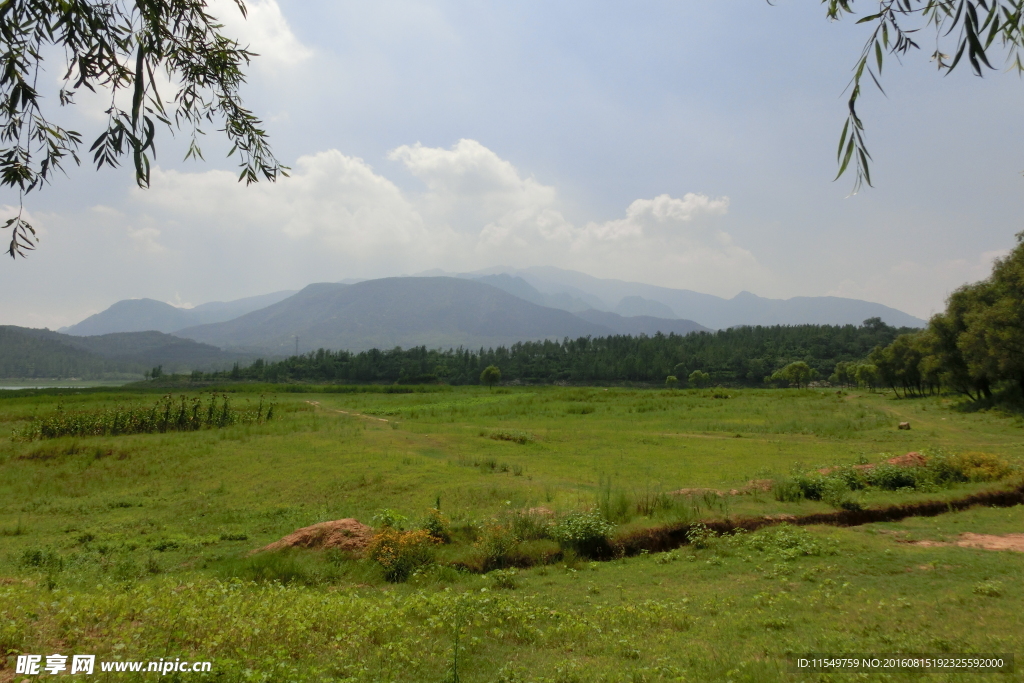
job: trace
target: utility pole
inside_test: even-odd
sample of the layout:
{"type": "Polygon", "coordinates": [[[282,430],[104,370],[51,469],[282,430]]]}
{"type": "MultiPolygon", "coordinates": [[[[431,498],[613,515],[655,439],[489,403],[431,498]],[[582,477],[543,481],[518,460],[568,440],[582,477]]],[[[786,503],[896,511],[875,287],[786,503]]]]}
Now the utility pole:
{"type": "Polygon", "coordinates": [[[298,353],[299,339],[298,335],[294,335],[295,339],[295,356],[298,356],[298,353]]]}

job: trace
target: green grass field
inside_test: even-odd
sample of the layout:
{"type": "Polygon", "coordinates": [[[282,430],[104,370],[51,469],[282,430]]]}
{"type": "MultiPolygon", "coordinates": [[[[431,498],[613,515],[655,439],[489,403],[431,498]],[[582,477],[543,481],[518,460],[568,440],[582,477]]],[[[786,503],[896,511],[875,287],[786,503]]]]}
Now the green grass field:
{"type": "MultiPolygon", "coordinates": [[[[213,661],[213,674],[147,674],[152,680],[295,681],[703,681],[846,680],[863,674],[790,673],[787,657],[797,653],[1016,653],[1017,673],[938,673],[930,680],[1024,680],[1024,554],[905,542],[954,539],[961,533],[1024,533],[1024,507],[990,508],[848,528],[783,526],[689,545],[674,551],[596,562],[560,549],[554,540],[523,541],[519,551],[545,565],[483,574],[459,568],[481,566],[490,532],[526,509],[544,507],[559,515],[596,508],[617,525],[612,538],[648,527],[759,515],[801,515],[834,509],[820,500],[779,501],[772,493],[669,495],[678,489],[741,489],[751,480],[782,479],[794,472],[882,461],[913,450],[929,454],[988,453],[1017,469],[1003,481],[952,484],[921,490],[864,490],[851,493],[862,507],[951,498],[1018,483],[1024,459],[1024,422],[996,412],[958,412],[949,397],[902,401],[874,393],[803,390],[648,390],[546,387],[446,388],[408,393],[296,393],[259,388],[276,406],[272,422],[186,432],[0,441],[0,647],[7,655],[0,682],[13,681],[16,654],[87,653],[108,659],[141,660],[176,658],[213,661]],[[385,507],[406,516],[413,528],[438,502],[456,542],[437,549],[439,559],[402,583],[388,583],[378,563],[326,551],[248,554],[302,526],[351,516],[367,524],[385,507]]],[[[0,430],[9,435],[57,409],[91,411],[157,401],[158,394],[97,392],[0,395],[0,430]]],[[[871,680],[916,680],[920,673],[864,673],[871,680]]],[[[260,393],[233,394],[235,407],[258,404],[260,393]]],[[[108,680],[132,680],[133,674],[110,674],[108,680]]]]}

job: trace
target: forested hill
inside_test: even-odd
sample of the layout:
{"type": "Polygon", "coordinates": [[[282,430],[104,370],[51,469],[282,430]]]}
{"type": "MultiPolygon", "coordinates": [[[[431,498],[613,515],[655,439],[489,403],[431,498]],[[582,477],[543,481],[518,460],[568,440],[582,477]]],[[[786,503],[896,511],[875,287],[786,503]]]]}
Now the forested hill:
{"type": "Polygon", "coordinates": [[[166,372],[189,372],[196,369],[212,370],[229,367],[236,360],[251,361],[253,357],[225,352],[215,347],[155,331],[119,333],[87,337],[71,336],[47,330],[0,325],[0,378],[49,378],[116,379],[141,378],[145,372],[159,366],[166,372]]]}
{"type": "Polygon", "coordinates": [[[445,381],[453,384],[478,383],[482,369],[493,364],[501,369],[502,380],[587,382],[624,381],[663,382],[668,374],[684,378],[697,369],[710,374],[712,382],[730,385],[763,386],[765,377],[793,361],[804,361],[826,378],[839,361],[862,361],[876,346],[889,344],[899,335],[912,329],[890,327],[876,318],[857,326],[802,325],[798,326],[742,327],[710,333],[693,333],[688,335],[614,336],[520,343],[488,350],[429,350],[424,347],[383,351],[375,349],[358,353],[322,350],[271,363],[261,361],[226,373],[194,374],[195,379],[229,379],[268,381],[351,382],[416,382],[445,381]]]}
{"type": "Polygon", "coordinates": [[[141,376],[144,369],[136,364],[127,364],[99,356],[87,350],[73,347],[61,341],[56,333],[33,334],[34,330],[12,326],[0,326],[0,378],[77,378],[88,379],[141,376]]]}

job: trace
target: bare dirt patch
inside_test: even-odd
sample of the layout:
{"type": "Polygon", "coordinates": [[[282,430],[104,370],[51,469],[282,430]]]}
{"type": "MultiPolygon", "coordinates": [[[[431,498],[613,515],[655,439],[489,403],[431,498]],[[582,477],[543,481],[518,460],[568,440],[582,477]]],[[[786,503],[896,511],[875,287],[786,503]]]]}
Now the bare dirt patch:
{"type": "Polygon", "coordinates": [[[1024,552],[1024,533],[999,535],[978,534],[967,532],[960,535],[955,542],[945,542],[928,540],[916,541],[903,541],[919,547],[943,547],[954,546],[999,551],[1007,550],[1018,552],[1024,552]]]}
{"type": "Polygon", "coordinates": [[[891,458],[887,460],[887,464],[903,467],[919,467],[927,464],[926,458],[918,452],[909,452],[904,455],[891,458]]]}
{"type": "MultiPolygon", "coordinates": [[[[886,461],[887,464],[902,467],[919,467],[927,465],[927,460],[925,456],[918,452],[910,452],[903,455],[890,458],[886,461]]],[[[874,464],[853,465],[853,470],[865,471],[874,469],[877,466],[874,464]]],[[[828,475],[842,468],[839,467],[830,467],[818,470],[819,474],[828,475]]]]}
{"type": "Polygon", "coordinates": [[[354,553],[361,553],[369,544],[373,535],[372,528],[361,523],[354,519],[349,518],[326,522],[298,529],[285,537],[254,552],[275,551],[288,548],[325,549],[332,548],[354,553]]]}
{"type": "Polygon", "coordinates": [[[770,479],[760,479],[758,480],[752,480],[742,487],[731,489],[727,491],[707,488],[685,488],[673,491],[668,495],[681,496],[702,496],[706,494],[710,494],[722,497],[728,495],[733,496],[748,495],[756,493],[771,492],[774,482],[770,479]]]}

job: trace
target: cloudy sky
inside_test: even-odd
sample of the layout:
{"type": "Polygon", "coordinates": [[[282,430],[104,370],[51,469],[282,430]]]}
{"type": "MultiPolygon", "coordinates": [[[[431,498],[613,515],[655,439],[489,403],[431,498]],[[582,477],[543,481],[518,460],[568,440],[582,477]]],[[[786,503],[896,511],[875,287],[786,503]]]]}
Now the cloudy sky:
{"type": "MultiPolygon", "coordinates": [[[[992,260],[1013,246],[1024,212],[1024,143],[1019,122],[1024,86],[1017,77],[997,71],[981,80],[965,71],[942,78],[928,59],[932,46],[886,67],[886,96],[869,90],[862,105],[877,186],[850,197],[852,177],[832,182],[849,72],[867,34],[852,22],[829,23],[819,2],[719,0],[517,2],[250,0],[247,22],[224,0],[211,3],[229,29],[262,55],[249,71],[245,100],[265,121],[277,154],[293,171],[277,184],[240,185],[224,144],[209,130],[204,163],[182,162],[182,141],[163,136],[150,190],[136,189],[129,169],[75,169],[26,201],[42,242],[26,260],[0,262],[0,323],[54,328],[75,322],[123,298],[149,297],[185,306],[301,287],[312,282],[409,274],[433,268],[464,271],[495,266],[546,265],[730,297],[743,290],[770,297],[831,294],[877,301],[925,318],[940,308],[952,288],[987,276],[992,260]]],[[[102,121],[102,98],[79,97],[77,109],[58,114],[90,140],[102,121]]],[[[45,75],[54,93],[62,70],[53,63],[45,75]]],[[[18,196],[4,189],[0,208],[9,213],[18,196]]]]}

